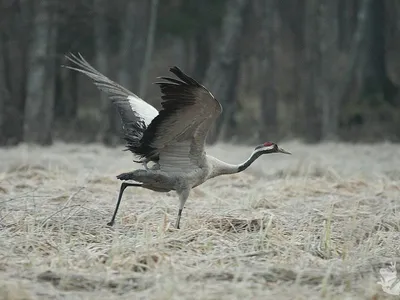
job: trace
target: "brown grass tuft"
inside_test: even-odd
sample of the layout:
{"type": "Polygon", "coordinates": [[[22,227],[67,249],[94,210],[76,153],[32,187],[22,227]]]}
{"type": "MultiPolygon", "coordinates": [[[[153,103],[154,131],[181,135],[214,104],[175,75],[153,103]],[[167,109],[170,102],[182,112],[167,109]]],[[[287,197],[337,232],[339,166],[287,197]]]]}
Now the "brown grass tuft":
{"type": "Polygon", "coordinates": [[[251,232],[256,232],[260,230],[263,224],[263,219],[245,218],[230,217],[226,216],[227,217],[220,217],[218,218],[212,217],[207,220],[207,226],[212,230],[216,229],[225,232],[230,232],[239,233],[244,231],[251,232]]]}

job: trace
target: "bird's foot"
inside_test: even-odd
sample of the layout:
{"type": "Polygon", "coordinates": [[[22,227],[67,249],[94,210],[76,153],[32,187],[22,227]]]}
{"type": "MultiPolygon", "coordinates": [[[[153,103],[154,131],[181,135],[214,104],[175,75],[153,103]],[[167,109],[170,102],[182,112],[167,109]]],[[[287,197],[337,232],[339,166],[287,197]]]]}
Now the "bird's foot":
{"type": "Polygon", "coordinates": [[[127,172],[129,173],[123,173],[117,176],[117,179],[125,181],[123,180],[132,180],[133,178],[133,173],[131,172],[127,172]]]}
{"type": "Polygon", "coordinates": [[[114,221],[111,221],[107,223],[107,226],[112,227],[113,227],[114,223],[114,221]]]}

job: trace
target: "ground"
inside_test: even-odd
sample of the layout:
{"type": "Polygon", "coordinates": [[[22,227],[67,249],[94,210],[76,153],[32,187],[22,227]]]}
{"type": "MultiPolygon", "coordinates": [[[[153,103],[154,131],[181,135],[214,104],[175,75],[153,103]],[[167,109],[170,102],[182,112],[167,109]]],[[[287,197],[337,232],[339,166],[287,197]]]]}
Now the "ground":
{"type": "MultiPolygon", "coordinates": [[[[98,145],[74,145],[61,143],[45,148],[24,145],[0,151],[0,299],[308,299],[398,299],[382,291],[378,271],[396,260],[400,265],[400,145],[386,144],[367,145],[329,144],[307,146],[297,142],[288,142],[280,145],[294,155],[272,154],[262,156],[244,173],[216,178],[193,190],[183,212],[180,231],[172,228],[177,214],[178,200],[175,193],[161,194],[138,188],[127,189],[114,228],[105,226],[111,218],[120,184],[115,176],[141,166],[133,163],[131,153],[122,151],[123,147],[108,148],[98,145]]],[[[228,162],[237,163],[247,158],[253,148],[249,146],[219,145],[209,148],[209,153],[228,162]]]]}

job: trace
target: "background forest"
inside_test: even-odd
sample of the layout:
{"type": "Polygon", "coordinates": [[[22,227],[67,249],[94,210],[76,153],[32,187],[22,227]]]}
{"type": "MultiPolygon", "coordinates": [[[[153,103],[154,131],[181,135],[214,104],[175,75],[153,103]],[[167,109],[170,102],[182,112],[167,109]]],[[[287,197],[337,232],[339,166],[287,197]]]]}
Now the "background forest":
{"type": "Polygon", "coordinates": [[[210,143],[220,140],[244,143],[258,141],[299,138],[307,142],[318,142],[328,140],[363,141],[400,140],[399,54],[400,50],[400,1],[393,0],[184,0],[0,0],[0,145],[13,145],[24,142],[46,145],[58,140],[85,142],[103,142],[109,145],[120,143],[120,119],[104,94],[100,93],[88,78],[60,66],[69,63],[63,55],[70,53],[80,53],[96,68],[107,76],[131,90],[156,107],[160,109],[160,91],[152,82],[159,76],[168,75],[168,67],[176,65],[208,87],[224,107],[224,113],[209,137],[210,143]]]}

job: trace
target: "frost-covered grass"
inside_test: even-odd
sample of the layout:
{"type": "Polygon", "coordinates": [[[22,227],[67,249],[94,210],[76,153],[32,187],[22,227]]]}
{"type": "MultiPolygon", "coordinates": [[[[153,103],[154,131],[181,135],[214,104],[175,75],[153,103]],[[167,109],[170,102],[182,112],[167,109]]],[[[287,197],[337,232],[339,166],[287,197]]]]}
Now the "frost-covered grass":
{"type": "MultiPolygon", "coordinates": [[[[116,175],[140,166],[131,162],[132,156],[121,147],[112,149],[96,145],[57,144],[48,148],[22,146],[0,150],[0,299],[274,299],[381,299],[395,297],[384,293],[378,284],[380,268],[390,261],[400,261],[400,146],[389,144],[366,145],[330,144],[307,146],[293,141],[280,145],[294,155],[264,155],[245,173],[215,178],[193,190],[184,210],[180,230],[173,229],[179,201],[174,193],[162,194],[136,188],[126,190],[115,226],[111,229],[106,226],[112,215],[119,187],[116,175]]],[[[209,148],[209,153],[232,163],[243,161],[252,152],[252,147],[220,145],[209,148]]]]}

